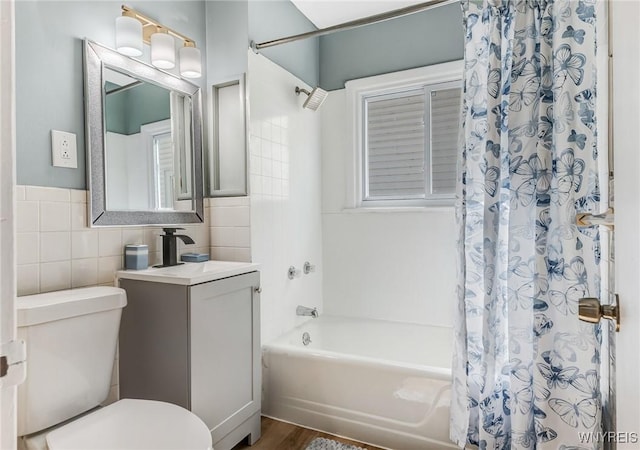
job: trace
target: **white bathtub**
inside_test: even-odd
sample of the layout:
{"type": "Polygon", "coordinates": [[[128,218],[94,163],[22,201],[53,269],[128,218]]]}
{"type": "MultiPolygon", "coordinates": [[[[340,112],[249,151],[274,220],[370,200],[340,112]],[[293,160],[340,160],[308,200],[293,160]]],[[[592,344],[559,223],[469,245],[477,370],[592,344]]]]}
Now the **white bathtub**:
{"type": "Polygon", "coordinates": [[[456,448],[448,439],[449,406],[450,402],[452,330],[448,328],[329,316],[324,315],[306,323],[263,347],[263,377],[264,389],[263,414],[271,417],[383,447],[399,450],[437,450],[445,448],[456,448]],[[307,347],[302,343],[304,331],[310,334],[311,342],[307,347]]]}

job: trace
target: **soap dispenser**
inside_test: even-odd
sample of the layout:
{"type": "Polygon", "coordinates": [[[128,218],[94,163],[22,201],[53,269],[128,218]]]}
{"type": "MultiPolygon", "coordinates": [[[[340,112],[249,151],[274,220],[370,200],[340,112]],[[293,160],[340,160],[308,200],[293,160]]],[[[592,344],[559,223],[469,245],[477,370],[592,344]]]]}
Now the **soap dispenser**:
{"type": "Polygon", "coordinates": [[[161,235],[163,242],[163,264],[155,267],[165,267],[178,265],[184,263],[179,263],[177,260],[177,238],[179,238],[186,244],[193,244],[195,243],[192,238],[186,235],[179,235],[173,234],[178,230],[184,230],[184,228],[162,228],[165,234],[161,235]]]}

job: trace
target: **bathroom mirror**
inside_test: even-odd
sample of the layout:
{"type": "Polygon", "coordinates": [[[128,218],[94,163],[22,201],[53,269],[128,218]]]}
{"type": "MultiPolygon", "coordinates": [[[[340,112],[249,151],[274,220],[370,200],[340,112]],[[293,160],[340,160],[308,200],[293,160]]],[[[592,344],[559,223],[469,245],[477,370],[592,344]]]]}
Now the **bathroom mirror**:
{"type": "Polygon", "coordinates": [[[199,87],[180,78],[91,41],[86,40],[84,49],[85,75],[85,109],[88,153],[87,176],[90,192],[89,206],[91,226],[197,223],[203,222],[202,134],[201,93],[199,87]]]}
{"type": "Polygon", "coordinates": [[[246,119],[247,105],[245,75],[241,74],[213,84],[211,93],[212,99],[212,130],[211,139],[212,159],[210,168],[211,178],[210,196],[214,197],[237,196],[244,196],[248,195],[247,156],[248,129],[246,119]]]}

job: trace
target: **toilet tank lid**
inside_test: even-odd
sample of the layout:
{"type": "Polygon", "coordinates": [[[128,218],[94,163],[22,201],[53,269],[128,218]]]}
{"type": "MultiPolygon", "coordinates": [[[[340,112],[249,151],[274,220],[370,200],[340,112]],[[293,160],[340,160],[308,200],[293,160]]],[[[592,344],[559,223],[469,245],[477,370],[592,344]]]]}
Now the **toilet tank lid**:
{"type": "Polygon", "coordinates": [[[122,308],[126,305],[126,292],[121,288],[101,286],[57,291],[21,297],[17,298],[17,316],[18,328],[83,315],[122,308]]]}

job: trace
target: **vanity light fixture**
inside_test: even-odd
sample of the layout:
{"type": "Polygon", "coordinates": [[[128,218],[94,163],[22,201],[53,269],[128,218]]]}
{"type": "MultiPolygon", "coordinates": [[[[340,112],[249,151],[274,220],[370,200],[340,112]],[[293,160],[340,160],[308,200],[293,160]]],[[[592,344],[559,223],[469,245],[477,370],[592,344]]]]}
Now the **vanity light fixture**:
{"type": "Polygon", "coordinates": [[[198,78],[202,75],[200,50],[197,48],[194,40],[163,25],[127,6],[122,4],[122,16],[116,19],[116,47],[117,51],[128,56],[142,56],[142,42],[151,45],[151,63],[161,69],[173,69],[176,64],[176,56],[175,52],[176,40],[181,44],[179,56],[180,75],[185,78],[198,78]]]}
{"type": "Polygon", "coordinates": [[[157,32],[151,35],[150,39],[151,49],[151,64],[161,69],[173,69],[175,66],[175,39],[163,29],[159,28],[157,32]]]}
{"type": "Polygon", "coordinates": [[[116,18],[116,50],[121,53],[128,56],[141,56],[143,53],[143,24],[128,12],[123,12],[121,17],[116,18]]]}
{"type": "Polygon", "coordinates": [[[200,50],[195,47],[195,43],[189,42],[184,45],[179,51],[180,71],[181,76],[188,78],[201,78],[201,57],[200,50]]]}

